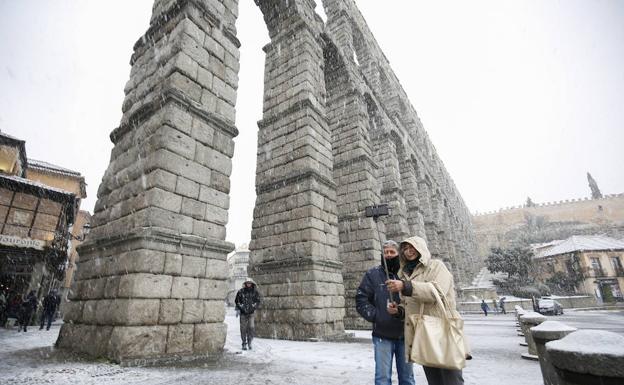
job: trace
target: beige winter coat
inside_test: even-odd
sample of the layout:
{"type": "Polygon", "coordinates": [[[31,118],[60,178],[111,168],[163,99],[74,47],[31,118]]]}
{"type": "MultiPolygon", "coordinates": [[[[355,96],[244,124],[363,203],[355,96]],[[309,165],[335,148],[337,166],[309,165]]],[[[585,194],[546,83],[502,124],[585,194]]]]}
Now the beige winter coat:
{"type": "Polygon", "coordinates": [[[412,292],[410,296],[401,295],[401,305],[405,312],[404,334],[406,346],[405,350],[408,361],[413,339],[413,328],[409,320],[409,316],[413,314],[419,314],[421,305],[423,303],[423,314],[440,316],[435,303],[435,298],[432,286],[426,283],[435,283],[447,298],[454,318],[461,318],[456,309],[455,292],[454,288],[453,277],[443,262],[432,258],[424,239],[414,236],[405,240],[400,244],[407,243],[412,245],[421,255],[419,263],[409,277],[403,270],[407,261],[403,255],[400,256],[401,260],[401,268],[398,274],[400,280],[411,282],[412,288],[412,292]]]}

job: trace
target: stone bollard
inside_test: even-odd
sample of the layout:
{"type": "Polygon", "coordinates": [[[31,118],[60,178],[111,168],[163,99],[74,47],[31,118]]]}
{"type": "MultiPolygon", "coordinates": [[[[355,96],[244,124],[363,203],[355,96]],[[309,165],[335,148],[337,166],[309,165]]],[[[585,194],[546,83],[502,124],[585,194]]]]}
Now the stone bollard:
{"type": "Polygon", "coordinates": [[[596,330],[580,330],[571,333],[559,340],[546,343],[546,352],[557,374],[558,385],[591,385],[595,384],[606,385],[619,385],[624,384],[624,337],[612,332],[596,330]]]}
{"type": "Polygon", "coordinates": [[[516,305],[515,308],[516,314],[517,328],[518,336],[524,337],[524,335],[522,332],[521,326],[520,319],[521,316],[527,313],[525,310],[520,307],[521,306],[516,305]]]}
{"type": "Polygon", "coordinates": [[[557,321],[545,321],[539,325],[531,328],[531,333],[536,346],[537,352],[539,359],[544,385],[559,385],[559,384],[555,370],[546,352],[545,344],[551,341],[558,340],[577,330],[577,329],[557,321]]]}
{"type": "Polygon", "coordinates": [[[538,360],[537,352],[535,344],[530,331],[530,328],[538,325],[545,321],[546,321],[546,317],[538,313],[534,312],[528,312],[520,317],[521,327],[524,334],[525,340],[528,346],[528,353],[523,353],[522,358],[533,360],[538,360]]]}

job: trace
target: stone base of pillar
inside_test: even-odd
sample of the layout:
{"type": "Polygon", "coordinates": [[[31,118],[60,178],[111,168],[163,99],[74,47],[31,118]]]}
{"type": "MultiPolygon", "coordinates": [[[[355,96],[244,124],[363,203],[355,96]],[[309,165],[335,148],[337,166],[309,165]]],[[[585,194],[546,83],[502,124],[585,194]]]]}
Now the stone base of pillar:
{"type": "Polygon", "coordinates": [[[221,356],[225,342],[227,328],[224,322],[227,265],[225,256],[233,247],[228,242],[178,234],[158,228],[147,228],[123,235],[91,240],[80,249],[81,260],[65,311],[65,321],[55,346],[95,358],[105,358],[124,365],[159,365],[193,361],[204,362],[216,360],[221,356]]]}
{"type": "Polygon", "coordinates": [[[253,264],[250,269],[250,273],[256,282],[263,297],[263,302],[256,315],[256,333],[258,337],[278,339],[299,340],[324,340],[344,337],[344,290],[341,271],[342,263],[332,261],[317,261],[301,258],[296,260],[276,261],[253,264]]]}

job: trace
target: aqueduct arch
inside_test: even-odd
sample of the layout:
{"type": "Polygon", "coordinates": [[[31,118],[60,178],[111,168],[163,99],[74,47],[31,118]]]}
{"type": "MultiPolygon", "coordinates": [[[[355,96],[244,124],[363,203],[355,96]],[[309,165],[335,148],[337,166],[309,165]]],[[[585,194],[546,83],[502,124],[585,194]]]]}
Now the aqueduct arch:
{"type": "MultiPolygon", "coordinates": [[[[392,218],[378,226],[382,234],[397,238],[415,233],[429,237],[433,250],[465,275],[471,265],[463,262],[475,248],[468,210],[436,154],[416,114],[353,0],[323,0],[327,23],[314,13],[314,0],[255,0],[263,13],[271,41],[266,47],[263,116],[259,122],[255,209],[251,236],[249,273],[261,286],[265,300],[256,322],[259,336],[290,339],[333,338],[342,335],[345,328],[369,327],[354,311],[354,293],[364,271],[379,263],[380,253],[377,224],[363,215],[364,207],[385,201],[393,208],[392,218]]],[[[101,183],[89,238],[81,247],[79,267],[58,346],[125,362],[218,356],[225,342],[226,256],[234,247],[224,239],[229,207],[229,179],[237,129],[234,124],[240,44],[236,37],[237,0],[155,0],[149,29],[135,45],[120,126],[110,134],[114,145],[111,161],[101,183]]]]}

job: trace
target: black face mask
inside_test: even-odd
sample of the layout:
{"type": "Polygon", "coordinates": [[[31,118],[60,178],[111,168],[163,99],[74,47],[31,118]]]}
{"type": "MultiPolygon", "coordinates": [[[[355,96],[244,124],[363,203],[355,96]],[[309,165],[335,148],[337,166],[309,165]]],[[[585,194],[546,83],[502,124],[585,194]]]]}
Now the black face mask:
{"type": "MultiPolygon", "coordinates": [[[[389,273],[393,273],[394,274],[398,273],[398,272],[400,268],[400,260],[399,256],[395,256],[397,257],[390,259],[386,259],[385,262],[387,266],[388,270],[389,273]]],[[[383,267],[384,261],[384,257],[382,253],[381,257],[382,261],[381,262],[383,267]]]]}

